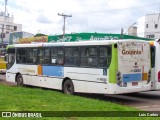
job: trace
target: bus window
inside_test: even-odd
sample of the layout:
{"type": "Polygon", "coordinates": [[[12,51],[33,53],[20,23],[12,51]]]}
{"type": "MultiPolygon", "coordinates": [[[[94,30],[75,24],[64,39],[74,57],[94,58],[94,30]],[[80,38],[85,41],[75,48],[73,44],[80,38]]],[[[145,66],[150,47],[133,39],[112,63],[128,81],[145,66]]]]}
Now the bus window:
{"type": "Polygon", "coordinates": [[[18,64],[25,64],[26,62],[26,55],[25,48],[17,48],[17,59],[16,59],[18,64]]]}
{"type": "Polygon", "coordinates": [[[72,48],[65,48],[65,65],[68,66],[73,66],[73,62],[72,53],[72,51],[73,53],[72,48]]]}
{"type": "Polygon", "coordinates": [[[62,47],[58,47],[54,48],[51,48],[51,64],[56,65],[63,65],[64,63],[64,52],[62,47]]]}
{"type": "Polygon", "coordinates": [[[151,46],[151,67],[154,68],[155,66],[155,54],[156,50],[155,46],[151,46]]]}
{"type": "Polygon", "coordinates": [[[51,48],[51,64],[56,65],[57,52],[57,48],[51,48]]]}
{"type": "Polygon", "coordinates": [[[99,67],[107,67],[108,68],[110,64],[111,60],[111,46],[107,46],[109,47],[100,47],[99,51],[100,49],[99,54],[99,67]]]}
{"type": "Polygon", "coordinates": [[[72,47],[68,48],[65,48],[65,66],[78,66],[79,64],[79,47],[72,47]]]}
{"type": "Polygon", "coordinates": [[[26,53],[27,58],[26,59],[26,63],[29,64],[36,64],[37,62],[37,51],[38,53],[37,48],[27,48],[26,53]]]}
{"type": "Polygon", "coordinates": [[[98,54],[97,47],[82,47],[81,50],[81,66],[84,67],[97,67],[98,58],[97,60],[98,57],[98,54]]]}
{"type": "Polygon", "coordinates": [[[48,48],[39,48],[38,57],[38,63],[41,64],[50,64],[50,49],[48,48]]]}
{"type": "Polygon", "coordinates": [[[79,66],[80,55],[79,54],[79,47],[76,47],[72,49],[73,51],[72,57],[73,55],[72,59],[73,57],[73,62],[74,66],[79,66]]]}

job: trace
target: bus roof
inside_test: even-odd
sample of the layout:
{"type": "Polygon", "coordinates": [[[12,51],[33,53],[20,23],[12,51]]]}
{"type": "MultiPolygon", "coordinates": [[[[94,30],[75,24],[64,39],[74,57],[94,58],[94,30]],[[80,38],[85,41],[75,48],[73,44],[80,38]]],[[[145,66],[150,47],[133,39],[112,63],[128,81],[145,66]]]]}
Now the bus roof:
{"type": "Polygon", "coordinates": [[[38,43],[24,44],[15,44],[12,46],[13,45],[9,46],[12,48],[13,46],[16,47],[36,47],[51,46],[80,46],[95,45],[108,45],[120,42],[147,42],[147,41],[135,39],[126,39],[124,40],[110,40],[96,41],[85,41],[71,42],[61,42],[47,43],[38,43]]]}

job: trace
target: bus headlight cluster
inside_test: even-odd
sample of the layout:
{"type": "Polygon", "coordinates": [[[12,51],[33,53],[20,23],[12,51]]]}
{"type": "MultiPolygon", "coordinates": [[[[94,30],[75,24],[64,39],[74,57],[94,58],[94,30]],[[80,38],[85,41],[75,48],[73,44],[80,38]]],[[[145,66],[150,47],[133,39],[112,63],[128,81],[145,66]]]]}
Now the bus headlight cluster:
{"type": "Polygon", "coordinates": [[[149,71],[148,74],[148,79],[147,84],[150,82],[151,78],[151,71],[149,71]]]}
{"type": "Polygon", "coordinates": [[[122,87],[122,86],[121,73],[118,71],[116,71],[116,75],[117,85],[121,87],[122,87]]]}

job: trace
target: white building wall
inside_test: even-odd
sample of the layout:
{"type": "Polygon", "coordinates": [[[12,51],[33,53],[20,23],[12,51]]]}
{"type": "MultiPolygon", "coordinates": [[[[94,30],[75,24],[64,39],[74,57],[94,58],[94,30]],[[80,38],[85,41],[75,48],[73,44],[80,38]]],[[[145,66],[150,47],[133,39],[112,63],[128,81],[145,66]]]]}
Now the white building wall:
{"type": "Polygon", "coordinates": [[[0,12],[0,44],[2,41],[1,34],[2,32],[2,30],[5,35],[4,39],[3,37],[3,42],[9,42],[9,36],[11,32],[18,32],[22,31],[22,24],[18,24],[14,23],[14,19],[13,16],[8,16],[10,15],[6,16],[2,13],[4,12],[0,12]]]}
{"type": "Polygon", "coordinates": [[[21,37],[26,38],[34,37],[34,34],[26,32],[23,32],[23,36],[21,37]]]}
{"type": "Polygon", "coordinates": [[[137,27],[133,26],[128,30],[128,35],[135,36],[137,36],[137,27]]]}
{"type": "Polygon", "coordinates": [[[153,38],[156,39],[160,38],[160,13],[158,14],[147,14],[145,17],[145,29],[144,33],[145,37],[149,38],[153,38]]]}

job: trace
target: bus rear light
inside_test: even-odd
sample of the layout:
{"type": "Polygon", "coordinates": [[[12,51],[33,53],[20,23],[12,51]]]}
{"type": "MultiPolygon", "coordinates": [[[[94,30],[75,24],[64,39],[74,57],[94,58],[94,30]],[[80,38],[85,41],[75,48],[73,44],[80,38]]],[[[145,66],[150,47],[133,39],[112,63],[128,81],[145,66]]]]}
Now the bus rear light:
{"type": "Polygon", "coordinates": [[[147,84],[150,83],[151,77],[151,71],[148,72],[148,77],[147,84]]]}
{"type": "Polygon", "coordinates": [[[158,73],[158,82],[160,82],[160,70],[158,73]]]}
{"type": "Polygon", "coordinates": [[[122,81],[117,81],[117,85],[121,87],[122,87],[122,81]]]}
{"type": "Polygon", "coordinates": [[[142,73],[142,80],[146,80],[147,82],[148,78],[148,73],[142,73]]]}
{"type": "Polygon", "coordinates": [[[151,71],[149,71],[148,74],[148,79],[152,78],[151,77],[151,71]]]}
{"type": "Polygon", "coordinates": [[[154,46],[154,41],[150,41],[149,44],[150,42],[150,46],[154,46]]]}
{"type": "Polygon", "coordinates": [[[120,81],[122,79],[120,78],[122,77],[118,76],[117,75],[116,80],[120,81]]]}
{"type": "Polygon", "coordinates": [[[150,79],[148,79],[147,84],[151,83],[150,82],[150,79]]]}
{"type": "Polygon", "coordinates": [[[151,74],[148,74],[148,79],[152,78],[151,77],[151,74]]]}
{"type": "Polygon", "coordinates": [[[116,71],[116,80],[119,80],[117,81],[121,80],[121,73],[118,71],[116,71]]]}
{"type": "Polygon", "coordinates": [[[117,85],[121,87],[123,86],[121,78],[121,73],[118,71],[116,71],[116,75],[117,85]]]}
{"type": "Polygon", "coordinates": [[[123,87],[127,87],[127,83],[125,81],[123,84],[123,87]]]}
{"type": "Polygon", "coordinates": [[[116,76],[120,76],[122,74],[118,71],[116,71],[116,76]]]}
{"type": "Polygon", "coordinates": [[[150,70],[148,74],[151,74],[151,70],[150,70]]]}

